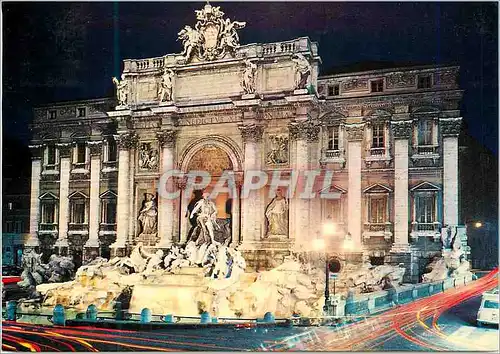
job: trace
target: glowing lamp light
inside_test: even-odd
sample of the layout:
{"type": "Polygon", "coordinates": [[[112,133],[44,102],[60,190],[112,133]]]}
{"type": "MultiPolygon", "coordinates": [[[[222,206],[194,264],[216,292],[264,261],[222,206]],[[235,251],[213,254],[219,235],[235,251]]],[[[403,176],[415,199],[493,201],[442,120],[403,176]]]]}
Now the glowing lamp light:
{"type": "Polygon", "coordinates": [[[475,227],[477,228],[481,228],[482,227],[482,223],[478,221],[478,222],[475,223],[475,227]]]}
{"type": "Polygon", "coordinates": [[[325,248],[325,243],[324,239],[314,239],[313,242],[313,246],[314,250],[319,251],[324,250],[325,248]]]}
{"type": "Polygon", "coordinates": [[[323,234],[327,236],[333,235],[334,234],[336,230],[335,225],[336,224],[330,221],[328,221],[323,224],[323,234]]]}

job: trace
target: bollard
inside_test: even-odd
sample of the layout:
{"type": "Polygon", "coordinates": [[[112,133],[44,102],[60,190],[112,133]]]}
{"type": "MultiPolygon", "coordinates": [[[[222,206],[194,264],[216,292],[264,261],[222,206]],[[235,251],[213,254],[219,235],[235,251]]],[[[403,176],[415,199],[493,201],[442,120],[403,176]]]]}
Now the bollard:
{"type": "Polygon", "coordinates": [[[122,308],[122,304],[120,301],[116,301],[114,305],[115,315],[115,320],[123,320],[124,318],[124,316],[122,308]]]}
{"type": "Polygon", "coordinates": [[[143,308],[141,312],[141,323],[150,323],[152,318],[151,310],[148,308],[143,308]]]}
{"type": "Polygon", "coordinates": [[[6,312],[7,320],[12,321],[16,321],[17,319],[17,302],[15,301],[8,301],[7,304],[6,308],[6,312]]]}
{"type": "Polygon", "coordinates": [[[63,306],[60,304],[58,304],[54,307],[52,321],[54,325],[63,326],[65,326],[66,318],[65,314],[65,310],[63,306]]]}
{"type": "Polygon", "coordinates": [[[273,323],[275,322],[275,318],[273,314],[270,312],[266,312],[264,316],[263,322],[268,323],[273,323]]]}
{"type": "Polygon", "coordinates": [[[92,304],[88,306],[86,313],[86,319],[89,320],[93,320],[93,321],[97,320],[98,309],[97,308],[95,305],[92,304]]]}
{"type": "Polygon", "coordinates": [[[200,319],[200,323],[203,324],[207,324],[209,323],[211,318],[210,319],[210,314],[206,311],[205,311],[201,314],[200,319]]]}
{"type": "Polygon", "coordinates": [[[164,322],[167,323],[175,323],[175,319],[173,315],[172,314],[168,314],[164,316],[164,322]]]}
{"type": "Polygon", "coordinates": [[[217,324],[215,323],[218,323],[218,318],[214,316],[213,318],[212,316],[211,323],[217,324]]]}

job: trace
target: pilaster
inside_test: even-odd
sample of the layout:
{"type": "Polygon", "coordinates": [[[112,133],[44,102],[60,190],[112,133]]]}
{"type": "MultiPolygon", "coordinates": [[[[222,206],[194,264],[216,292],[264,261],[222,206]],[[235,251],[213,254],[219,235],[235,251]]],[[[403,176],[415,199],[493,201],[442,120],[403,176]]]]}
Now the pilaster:
{"type": "Polygon", "coordinates": [[[446,119],[440,119],[440,125],[443,138],[443,204],[444,208],[443,213],[443,226],[448,225],[458,225],[458,197],[459,193],[458,176],[458,137],[460,133],[461,122],[462,118],[448,118],[446,119]]]}
{"type": "Polygon", "coordinates": [[[364,135],[364,123],[357,123],[355,124],[346,124],[345,126],[348,142],[348,159],[347,163],[348,167],[348,212],[347,229],[354,243],[354,252],[361,252],[362,242],[361,221],[362,210],[361,169],[362,155],[361,155],[363,135],[364,135]]]}
{"type": "MultiPolygon", "coordinates": [[[[253,248],[252,244],[261,240],[261,221],[264,214],[263,207],[263,191],[262,190],[251,190],[246,198],[242,198],[242,249],[249,249],[253,248]]],[[[249,171],[261,171],[261,152],[262,140],[264,129],[262,125],[253,122],[240,125],[239,127],[244,143],[244,169],[245,177],[250,176],[249,171]]]]}
{"type": "Polygon", "coordinates": [[[298,115],[296,120],[289,125],[290,134],[290,138],[295,144],[295,158],[292,162],[293,168],[299,175],[296,191],[290,203],[291,215],[293,219],[292,226],[289,231],[290,238],[294,240],[294,248],[298,251],[303,251],[308,250],[311,244],[309,237],[314,237],[317,235],[311,235],[311,231],[314,225],[311,221],[310,209],[312,204],[310,199],[300,198],[300,191],[302,191],[306,183],[304,172],[310,168],[311,156],[311,146],[318,142],[320,129],[318,125],[311,121],[302,119],[304,115],[298,115]]]}
{"type": "Polygon", "coordinates": [[[30,148],[32,156],[31,190],[30,199],[30,218],[29,237],[24,247],[33,248],[39,247],[38,228],[40,216],[40,202],[39,198],[40,194],[40,184],[42,165],[42,145],[32,145],[30,148]]]}
{"type": "Polygon", "coordinates": [[[72,143],[62,143],[57,145],[60,157],[60,178],[59,201],[59,218],[58,225],[59,229],[58,238],[55,245],[60,255],[67,255],[68,242],[67,237],[69,218],[69,184],[71,164],[70,158],[72,150],[72,143]]]}
{"type": "Polygon", "coordinates": [[[121,256],[125,254],[127,243],[127,239],[129,232],[129,220],[131,216],[130,213],[131,195],[130,184],[130,150],[134,148],[138,141],[138,137],[132,132],[127,131],[119,134],[115,137],[119,151],[118,158],[118,185],[117,208],[117,237],[115,242],[110,246],[114,252],[113,256],[121,256]]]}
{"type": "MultiPolygon", "coordinates": [[[[158,205],[159,211],[158,216],[158,225],[159,241],[157,245],[159,247],[168,247],[173,243],[174,225],[174,200],[172,199],[162,197],[161,193],[159,193],[159,201],[158,205]]],[[[176,138],[176,131],[172,130],[163,130],[157,133],[157,136],[162,152],[161,160],[162,158],[161,176],[174,169],[174,150],[176,138]]],[[[172,192],[174,188],[174,183],[173,178],[169,178],[166,186],[159,186],[159,188],[165,188],[169,191],[172,192]]]]}
{"type": "Polygon", "coordinates": [[[100,201],[99,197],[100,187],[100,177],[101,163],[102,145],[102,141],[90,141],[88,144],[90,152],[90,192],[89,215],[89,237],[84,246],[84,261],[91,260],[94,254],[98,254],[99,248],[99,240],[100,210],[100,201]]]}
{"type": "Polygon", "coordinates": [[[394,198],[394,212],[395,216],[394,227],[394,242],[391,251],[399,253],[410,251],[408,239],[409,229],[408,230],[409,220],[408,181],[409,177],[408,172],[409,140],[411,136],[413,124],[411,120],[406,121],[395,121],[391,122],[391,127],[395,141],[394,162],[394,180],[395,185],[394,198]]]}

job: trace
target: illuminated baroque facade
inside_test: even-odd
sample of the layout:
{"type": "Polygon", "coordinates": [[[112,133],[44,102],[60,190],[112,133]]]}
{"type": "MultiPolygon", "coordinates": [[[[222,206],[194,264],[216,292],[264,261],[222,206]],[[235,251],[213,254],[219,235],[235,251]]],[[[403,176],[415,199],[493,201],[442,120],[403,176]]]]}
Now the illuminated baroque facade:
{"type": "MultiPolygon", "coordinates": [[[[457,84],[459,67],[408,67],[321,76],[318,45],[306,37],[275,43],[240,45],[237,33],[246,23],[227,20],[218,8],[208,5],[197,13],[198,22],[193,28],[186,26],[178,35],[184,46],[184,52],[156,58],[125,60],[122,77],[114,80],[118,98],[59,103],[34,109],[33,127],[30,238],[27,245],[74,255],[86,259],[96,256],[124,255],[138,241],[150,247],[166,248],[172,244],[185,243],[190,226],[186,213],[192,195],[184,178],[174,178],[181,197],[174,199],[163,198],[157,194],[161,175],[173,169],[182,171],[205,170],[215,178],[227,170],[234,174],[238,193],[248,171],[261,170],[271,175],[279,170],[283,180],[294,170],[317,170],[321,176],[331,176],[333,199],[301,199],[298,193],[281,203],[268,193],[268,186],[250,193],[249,198],[220,194],[214,201],[217,208],[217,236],[244,250],[249,263],[257,267],[271,266],[291,251],[311,251],[312,240],[322,236],[322,225],[329,220],[335,223],[335,233],[327,241],[328,252],[343,253],[342,242],[347,234],[356,246],[348,252],[354,259],[368,258],[374,263],[405,263],[414,281],[429,257],[441,252],[440,233],[445,225],[458,225],[458,138],[461,120],[459,108],[462,93],[457,84]],[[286,217],[274,222],[271,209],[286,209],[286,217]]],[[[215,179],[205,190],[212,190],[215,179]]]]}

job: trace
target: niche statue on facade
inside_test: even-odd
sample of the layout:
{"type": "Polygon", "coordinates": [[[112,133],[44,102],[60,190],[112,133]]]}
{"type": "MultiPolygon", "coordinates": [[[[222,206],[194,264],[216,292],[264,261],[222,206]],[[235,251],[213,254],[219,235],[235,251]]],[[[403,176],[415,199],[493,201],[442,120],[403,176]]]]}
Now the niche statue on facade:
{"type": "Polygon", "coordinates": [[[157,150],[152,148],[150,143],[142,143],[141,146],[139,153],[139,165],[141,169],[154,170],[156,170],[158,166],[159,159],[157,150]]]}
{"type": "Polygon", "coordinates": [[[292,60],[295,64],[295,89],[299,90],[300,89],[306,89],[307,81],[311,73],[311,66],[308,60],[300,53],[297,53],[292,56],[292,60]]]}
{"type": "Polygon", "coordinates": [[[156,243],[157,231],[157,217],[158,215],[156,203],[156,199],[154,195],[149,193],[145,193],[144,198],[141,209],[139,213],[138,220],[141,227],[141,231],[139,235],[139,240],[146,245],[151,246],[156,243]]]}
{"type": "Polygon", "coordinates": [[[265,215],[267,219],[268,225],[268,230],[265,238],[273,237],[284,238],[288,238],[288,212],[289,208],[287,199],[283,195],[283,191],[279,188],[276,193],[276,196],[266,208],[265,215]]]}
{"type": "Polygon", "coordinates": [[[170,69],[165,69],[164,73],[162,76],[161,80],[158,94],[160,103],[172,101],[173,83],[174,72],[170,69]]]}
{"type": "Polygon", "coordinates": [[[241,85],[243,89],[245,94],[251,94],[255,93],[256,89],[256,77],[257,65],[249,60],[248,59],[244,61],[246,66],[243,72],[242,80],[241,81],[241,85]]]}
{"type": "Polygon", "coordinates": [[[121,76],[121,81],[119,80],[115,77],[111,78],[116,87],[117,92],[117,96],[118,102],[120,106],[127,106],[128,104],[128,89],[127,91],[128,84],[125,80],[124,75],[121,76]]]}

